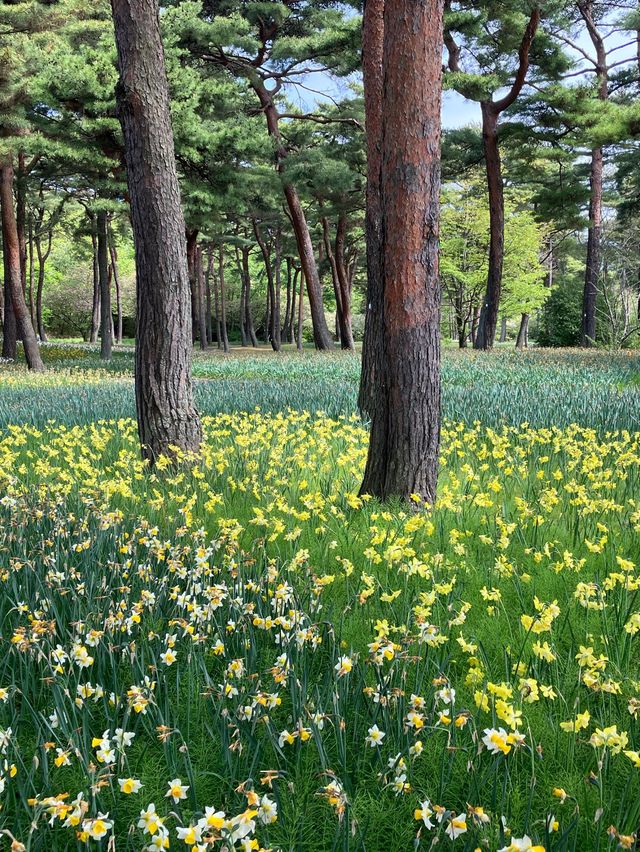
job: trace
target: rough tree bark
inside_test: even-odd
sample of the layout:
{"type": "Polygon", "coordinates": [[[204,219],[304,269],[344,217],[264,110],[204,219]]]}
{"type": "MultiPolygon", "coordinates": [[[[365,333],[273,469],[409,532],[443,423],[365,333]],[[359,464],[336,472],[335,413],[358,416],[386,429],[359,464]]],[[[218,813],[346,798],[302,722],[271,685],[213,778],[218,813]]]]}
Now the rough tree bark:
{"type": "Polygon", "coordinates": [[[440,294],[438,267],[442,61],[443,38],[442,23],[444,0],[428,0],[417,5],[413,0],[385,0],[384,13],[381,166],[382,301],[373,307],[382,313],[367,344],[375,349],[375,364],[381,368],[366,396],[373,401],[370,445],[361,493],[384,499],[395,496],[408,500],[416,494],[432,505],[436,494],[440,432],[440,294]]]}
{"type": "Polygon", "coordinates": [[[137,271],[137,304],[135,378],[138,425],[143,457],[153,463],[161,455],[173,457],[176,450],[197,452],[202,440],[201,426],[193,401],[191,370],[192,351],[189,284],[184,236],[185,229],[176,170],[168,91],[156,0],[111,0],[118,56],[119,78],[116,93],[118,112],[123,129],[137,271]]]}
{"type": "Polygon", "coordinates": [[[44,368],[35,332],[31,323],[29,313],[25,299],[21,269],[21,258],[14,204],[13,188],[14,174],[12,155],[8,152],[0,160],[0,203],[1,209],[3,250],[6,257],[6,270],[8,281],[8,293],[13,309],[17,336],[22,340],[27,365],[30,370],[43,372],[44,368]]]}
{"type": "Polygon", "coordinates": [[[100,324],[101,346],[101,360],[110,360],[112,353],[112,321],[109,267],[108,234],[108,217],[106,211],[102,210],[97,213],[97,236],[98,250],[97,248],[100,292],[100,304],[101,320],[100,324]]]}
{"type": "Polygon", "coordinates": [[[382,308],[383,289],[382,278],[382,215],[381,192],[382,142],[383,50],[385,0],[366,0],[364,7],[362,37],[362,59],[366,128],[367,172],[365,230],[366,236],[367,288],[361,374],[358,403],[361,413],[372,419],[375,399],[374,390],[384,378],[382,359],[382,348],[376,343],[382,336],[383,313],[382,308]]]}
{"type": "Polygon", "coordinates": [[[27,219],[26,212],[26,184],[27,168],[25,155],[23,151],[19,151],[17,158],[17,174],[15,175],[16,219],[16,225],[18,238],[20,261],[20,271],[23,291],[26,295],[27,285],[27,234],[26,223],[27,219]]]}
{"type": "MultiPolygon", "coordinates": [[[[602,256],[602,217],[603,195],[604,159],[602,147],[596,147],[591,151],[589,220],[583,298],[581,341],[582,347],[592,347],[596,340],[596,314],[598,287],[602,256]]],[[[602,101],[608,100],[608,73],[606,48],[602,35],[595,24],[593,0],[586,0],[577,4],[596,53],[596,72],[598,84],[598,98],[602,101]]]]}
{"type": "Polygon", "coordinates": [[[3,240],[3,335],[2,358],[13,360],[17,357],[17,333],[15,316],[12,303],[10,284],[10,279],[9,256],[3,240]]]}
{"type": "Polygon", "coordinates": [[[498,121],[501,114],[516,101],[525,83],[529,65],[531,45],[536,34],[540,20],[540,9],[533,8],[519,48],[519,64],[513,84],[509,92],[502,98],[496,101],[488,100],[481,102],[482,122],[482,134],[485,157],[486,173],[489,201],[490,227],[490,242],[486,294],[481,310],[479,322],[474,344],[475,349],[490,349],[494,345],[502,288],[504,253],[504,192],[498,136],[498,121]]]}

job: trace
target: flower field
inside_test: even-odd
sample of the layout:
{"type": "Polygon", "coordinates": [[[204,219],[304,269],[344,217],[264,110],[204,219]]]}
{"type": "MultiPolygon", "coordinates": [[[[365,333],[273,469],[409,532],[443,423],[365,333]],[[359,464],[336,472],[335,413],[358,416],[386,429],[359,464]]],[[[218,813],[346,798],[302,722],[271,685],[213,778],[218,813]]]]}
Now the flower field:
{"type": "Polygon", "coordinates": [[[377,504],[357,497],[366,452],[367,430],[353,412],[358,361],[346,358],[198,360],[195,364],[206,438],[203,456],[151,474],[139,459],[126,357],[107,381],[90,354],[84,367],[66,363],[63,350],[57,370],[35,380],[16,370],[0,378],[0,470],[0,790],[0,849],[399,850],[421,849],[564,850],[635,849],[640,820],[640,459],[638,359],[630,356],[496,353],[483,361],[451,354],[446,364],[440,498],[432,511],[377,504]]]}

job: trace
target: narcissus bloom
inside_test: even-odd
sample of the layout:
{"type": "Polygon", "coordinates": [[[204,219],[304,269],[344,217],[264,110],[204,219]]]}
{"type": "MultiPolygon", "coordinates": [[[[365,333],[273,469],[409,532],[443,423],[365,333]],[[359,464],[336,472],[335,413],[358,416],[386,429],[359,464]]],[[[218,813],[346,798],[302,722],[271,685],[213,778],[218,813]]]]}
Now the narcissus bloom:
{"type": "Polygon", "coordinates": [[[124,779],[118,779],[118,783],[120,787],[120,791],[125,794],[138,793],[143,786],[140,780],[131,778],[124,779]]]}
{"type": "Polygon", "coordinates": [[[504,728],[496,729],[485,729],[482,741],[492,754],[502,753],[506,755],[511,751],[511,746],[509,743],[509,736],[504,728]]]}
{"type": "Polygon", "coordinates": [[[176,778],[169,782],[169,789],[165,795],[165,797],[171,797],[175,803],[181,800],[186,799],[189,786],[183,785],[180,778],[176,778]]]}
{"type": "Polygon", "coordinates": [[[521,838],[512,838],[510,845],[499,850],[499,852],[545,852],[545,847],[541,845],[534,845],[529,836],[526,835],[521,838]]]}
{"type": "Polygon", "coordinates": [[[368,729],[368,734],[365,740],[371,747],[377,747],[381,745],[384,738],[386,734],[378,728],[377,724],[375,724],[368,729]]]}
{"type": "Polygon", "coordinates": [[[419,821],[422,820],[427,829],[431,829],[433,825],[430,818],[434,813],[431,807],[431,802],[427,799],[420,803],[420,807],[414,810],[414,818],[419,821]]]}

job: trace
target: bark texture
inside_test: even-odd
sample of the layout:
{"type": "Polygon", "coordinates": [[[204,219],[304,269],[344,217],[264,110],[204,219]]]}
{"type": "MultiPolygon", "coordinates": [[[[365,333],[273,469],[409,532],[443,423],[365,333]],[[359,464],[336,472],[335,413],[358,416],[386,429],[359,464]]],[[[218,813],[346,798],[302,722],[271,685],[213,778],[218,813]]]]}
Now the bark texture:
{"type": "Polygon", "coordinates": [[[175,446],[183,451],[198,451],[202,437],[201,426],[193,401],[191,370],[191,306],[185,242],[185,229],[176,170],[168,91],[156,0],[112,0],[112,6],[120,75],[116,93],[119,116],[123,130],[135,249],[137,278],[137,311],[135,379],[138,426],[143,456],[153,463],[161,454],[173,456],[175,446]]]}
{"type": "Polygon", "coordinates": [[[15,315],[13,309],[10,285],[10,271],[8,254],[3,239],[3,332],[2,358],[13,360],[17,357],[17,335],[15,315]]]}
{"type": "MultiPolygon", "coordinates": [[[[597,147],[591,151],[589,218],[583,299],[581,341],[582,347],[592,347],[596,341],[596,315],[598,288],[602,259],[602,221],[604,162],[603,148],[597,147]]],[[[602,101],[608,100],[608,74],[606,46],[602,35],[595,24],[593,0],[585,0],[578,3],[579,12],[585,24],[596,54],[596,71],[598,83],[598,98],[602,101]]]]}
{"type": "Polygon", "coordinates": [[[383,54],[385,0],[366,0],[363,13],[362,58],[366,128],[367,162],[366,212],[365,223],[367,266],[367,288],[361,374],[358,403],[361,413],[371,418],[374,404],[373,395],[378,379],[383,380],[382,349],[376,342],[382,337],[382,217],[381,194],[382,140],[383,54]]]}
{"type": "Polygon", "coordinates": [[[29,369],[36,371],[44,370],[37,339],[30,317],[24,294],[21,266],[21,253],[14,204],[13,188],[14,172],[11,154],[6,154],[0,162],[0,197],[3,250],[6,258],[5,273],[8,279],[8,296],[12,306],[16,333],[23,343],[25,358],[29,369]]]}
{"type": "Polygon", "coordinates": [[[413,493],[432,504],[436,494],[440,432],[440,295],[438,268],[442,62],[443,34],[442,30],[443,0],[431,0],[418,4],[409,0],[386,0],[384,5],[383,80],[381,140],[381,300],[373,304],[374,321],[368,342],[375,367],[372,387],[366,387],[366,397],[372,422],[368,458],[361,492],[385,499],[395,496],[408,500],[413,493]]]}

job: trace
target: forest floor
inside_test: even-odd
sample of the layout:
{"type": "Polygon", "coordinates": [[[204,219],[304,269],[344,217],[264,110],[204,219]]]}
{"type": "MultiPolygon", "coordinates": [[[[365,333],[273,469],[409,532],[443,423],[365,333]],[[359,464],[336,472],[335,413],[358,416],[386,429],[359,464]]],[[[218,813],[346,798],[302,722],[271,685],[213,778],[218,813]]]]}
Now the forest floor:
{"type": "Polygon", "coordinates": [[[20,365],[0,367],[0,754],[0,828],[32,850],[91,848],[251,848],[401,852],[415,848],[516,849],[580,850],[632,848],[640,817],[640,356],[635,353],[556,351],[444,352],[442,466],[438,501],[434,508],[381,505],[357,496],[367,449],[367,430],[355,411],[360,359],[347,355],[198,354],[194,360],[196,395],[206,432],[203,453],[176,471],[149,472],[139,458],[134,420],[131,348],[123,346],[105,369],[94,347],[51,344],[43,348],[47,374],[32,377],[20,365]]]}

